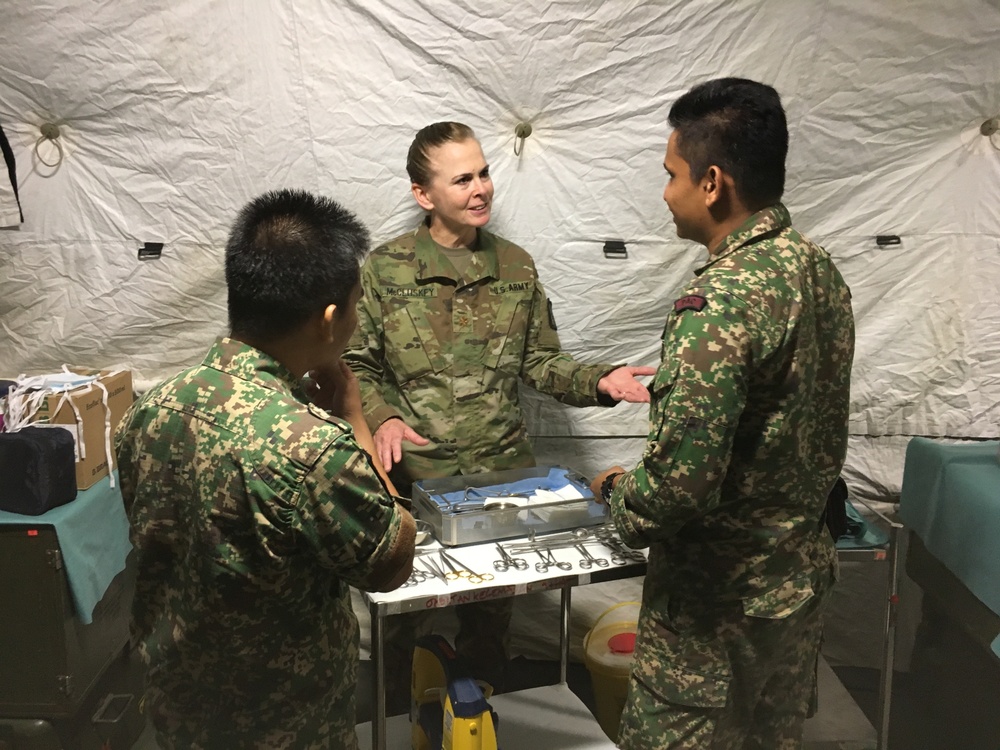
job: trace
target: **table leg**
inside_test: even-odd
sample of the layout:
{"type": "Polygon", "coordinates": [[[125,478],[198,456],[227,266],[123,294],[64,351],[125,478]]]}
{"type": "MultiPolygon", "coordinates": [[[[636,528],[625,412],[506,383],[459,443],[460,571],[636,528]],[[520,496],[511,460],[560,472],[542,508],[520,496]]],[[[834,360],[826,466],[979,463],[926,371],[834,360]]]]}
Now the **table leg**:
{"type": "Polygon", "coordinates": [[[372,704],[374,711],[372,721],[372,730],[371,734],[373,750],[386,750],[386,705],[384,645],[384,623],[376,605],[372,605],[370,609],[372,655],[374,670],[372,704]]]}
{"type": "Polygon", "coordinates": [[[886,750],[888,745],[895,648],[895,634],[897,618],[898,588],[899,527],[894,524],[889,530],[888,566],[887,599],[883,623],[884,627],[883,660],[879,692],[877,738],[877,750],[886,750]]]}
{"type": "Polygon", "coordinates": [[[571,596],[572,586],[566,586],[561,589],[560,637],[560,684],[567,684],[570,643],[569,628],[570,622],[571,596]]]}

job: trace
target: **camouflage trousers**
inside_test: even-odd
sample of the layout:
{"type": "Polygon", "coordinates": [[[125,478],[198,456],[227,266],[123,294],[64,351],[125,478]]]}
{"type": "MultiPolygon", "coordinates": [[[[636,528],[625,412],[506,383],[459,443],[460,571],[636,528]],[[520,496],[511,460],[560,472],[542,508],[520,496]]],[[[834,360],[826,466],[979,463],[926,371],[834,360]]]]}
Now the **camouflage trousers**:
{"type": "Polygon", "coordinates": [[[289,702],[277,707],[251,703],[235,714],[226,714],[209,700],[198,710],[190,706],[178,711],[171,706],[162,691],[148,684],[140,709],[154,724],[156,750],[298,750],[302,748],[336,748],[344,750],[358,750],[359,744],[355,728],[356,720],[355,698],[356,674],[350,674],[350,687],[345,690],[336,690],[324,695],[303,697],[297,702],[289,702]]]}
{"type": "MultiPolygon", "coordinates": [[[[498,693],[503,689],[504,676],[509,655],[509,629],[513,608],[512,597],[471,603],[455,606],[454,611],[459,623],[459,629],[454,644],[457,652],[470,666],[473,676],[490,683],[498,693]]],[[[406,712],[409,708],[412,653],[416,638],[435,631],[436,614],[442,614],[442,610],[396,614],[384,620],[384,650],[388,715],[406,712]]]]}
{"type": "Polygon", "coordinates": [[[784,617],[748,616],[742,601],[709,603],[693,599],[671,599],[666,611],[641,619],[636,652],[618,738],[618,747],[628,750],[799,750],[802,746],[803,722],[815,709],[817,667],[822,634],[822,613],[828,589],[823,589],[784,617]]]}

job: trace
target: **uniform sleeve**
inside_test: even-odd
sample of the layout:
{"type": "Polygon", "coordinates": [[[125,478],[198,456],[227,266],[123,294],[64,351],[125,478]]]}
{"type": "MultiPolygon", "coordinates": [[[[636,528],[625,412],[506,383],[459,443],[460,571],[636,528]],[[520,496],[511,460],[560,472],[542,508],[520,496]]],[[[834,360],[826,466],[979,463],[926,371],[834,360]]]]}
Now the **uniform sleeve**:
{"type": "Polygon", "coordinates": [[[574,406],[613,406],[616,402],[597,393],[597,384],[600,379],[621,365],[609,364],[585,365],[578,362],[569,354],[562,351],[557,333],[550,319],[549,301],[540,282],[536,279],[532,296],[525,345],[525,351],[520,375],[523,382],[541,392],[549,395],[564,403],[574,406]]]}
{"type": "Polygon", "coordinates": [[[670,538],[687,522],[717,507],[737,428],[747,400],[749,371],[753,358],[755,326],[751,306],[724,291],[700,290],[696,294],[704,294],[708,304],[701,310],[689,309],[672,313],[664,338],[663,360],[651,386],[650,435],[640,463],[618,481],[610,502],[613,517],[623,540],[631,546],[641,547],[670,538]]]}
{"type": "Polygon", "coordinates": [[[141,399],[135,401],[128,410],[117,427],[114,439],[114,447],[119,477],[119,486],[126,512],[130,511],[135,498],[136,480],[136,470],[134,458],[134,448],[131,433],[133,423],[140,407],[141,399]]]}
{"type": "Polygon", "coordinates": [[[383,399],[381,385],[386,372],[381,297],[375,273],[369,260],[362,269],[363,298],[358,303],[358,325],[343,357],[358,379],[367,423],[373,434],[384,421],[401,415],[383,399]]]}
{"type": "Polygon", "coordinates": [[[299,532],[304,536],[320,564],[333,569],[342,580],[361,589],[367,589],[372,574],[380,561],[392,550],[401,527],[401,516],[394,500],[373,467],[370,458],[349,434],[333,442],[308,474],[302,486],[298,507],[299,532]]]}

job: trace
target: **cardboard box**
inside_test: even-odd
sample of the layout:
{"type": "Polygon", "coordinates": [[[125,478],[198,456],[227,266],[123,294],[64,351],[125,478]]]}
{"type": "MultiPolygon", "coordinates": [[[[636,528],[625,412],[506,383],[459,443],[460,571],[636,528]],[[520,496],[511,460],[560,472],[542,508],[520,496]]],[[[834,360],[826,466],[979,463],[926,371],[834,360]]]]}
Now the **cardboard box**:
{"type": "Polygon", "coordinates": [[[103,372],[98,379],[107,390],[107,409],[104,400],[104,392],[95,382],[66,391],[50,393],[40,406],[32,421],[66,426],[74,435],[77,441],[76,479],[78,489],[86,489],[109,474],[109,468],[114,469],[114,457],[113,442],[116,428],[133,401],[132,378],[130,371],[100,371],[73,369],[80,374],[95,374],[103,372]]]}

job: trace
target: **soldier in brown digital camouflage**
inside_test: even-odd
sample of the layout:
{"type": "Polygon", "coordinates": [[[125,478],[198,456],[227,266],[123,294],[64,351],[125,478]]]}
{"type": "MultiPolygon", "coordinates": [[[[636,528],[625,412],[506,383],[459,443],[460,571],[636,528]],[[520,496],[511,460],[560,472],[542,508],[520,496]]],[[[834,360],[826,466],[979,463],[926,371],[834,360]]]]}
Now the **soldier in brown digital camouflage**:
{"type": "Polygon", "coordinates": [[[788,136],[784,111],[775,89],[746,79],[710,80],[685,94],[671,107],[664,196],[680,237],[705,244],[710,257],[674,303],[663,333],[662,362],[651,386],[650,435],[640,462],[631,472],[615,466],[596,477],[592,487],[608,501],[619,534],[631,547],[650,547],[635,653],[618,743],[629,750],[791,750],[802,746],[803,723],[814,702],[823,606],[836,576],[835,547],[823,521],[824,504],[845,460],[854,328],[849,289],[827,253],[792,228],[788,211],[782,204],[788,136]]]}
{"type": "MultiPolygon", "coordinates": [[[[612,406],[620,400],[648,403],[648,390],[634,377],[653,374],[653,368],[607,364],[583,365],[561,349],[549,304],[530,255],[520,247],[484,229],[491,215],[494,190],[487,163],[470,127],[456,122],[439,122],[419,130],[408,152],[407,166],[413,196],[428,215],[415,230],[376,248],[365,263],[362,273],[364,296],[359,307],[359,327],[345,357],[360,380],[365,410],[382,461],[404,493],[414,480],[528,467],[535,465],[518,396],[519,381],[574,406],[612,406]]],[[[506,634],[511,614],[511,599],[457,607],[460,628],[456,650],[470,661],[476,675],[499,687],[506,658],[506,634]]],[[[387,656],[397,694],[408,695],[408,666],[414,631],[426,627],[426,620],[396,615],[387,621],[387,656]]]]}
{"type": "Polygon", "coordinates": [[[361,260],[368,247],[367,232],[355,217],[332,201],[296,191],[281,191],[260,196],[241,211],[225,248],[230,334],[216,342],[201,363],[151,389],[133,406],[116,433],[116,451],[138,568],[131,630],[148,669],[144,704],[162,748],[357,748],[355,702],[359,649],[358,623],[350,605],[348,586],[388,592],[404,582],[412,569],[415,524],[376,459],[373,438],[363,417],[357,381],[340,356],[355,327],[361,260]]]}

